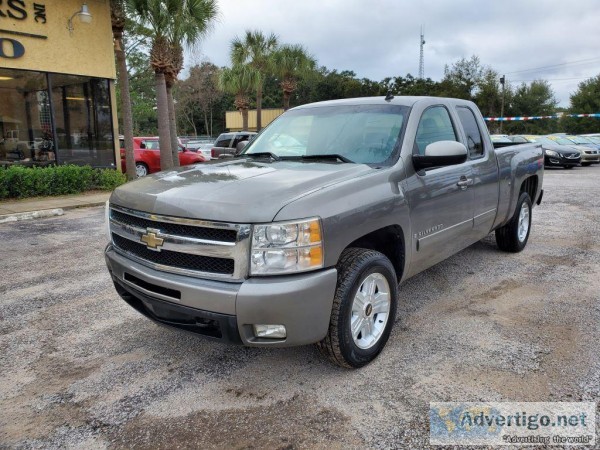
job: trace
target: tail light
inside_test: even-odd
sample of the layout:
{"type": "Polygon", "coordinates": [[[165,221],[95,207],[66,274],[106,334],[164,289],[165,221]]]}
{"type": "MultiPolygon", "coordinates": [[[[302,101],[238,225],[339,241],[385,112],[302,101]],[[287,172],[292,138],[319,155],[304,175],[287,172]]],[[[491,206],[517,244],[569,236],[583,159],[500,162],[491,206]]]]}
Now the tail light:
{"type": "Polygon", "coordinates": [[[212,158],[216,158],[218,157],[216,152],[216,148],[212,148],[211,151],[211,156],[212,158]]]}

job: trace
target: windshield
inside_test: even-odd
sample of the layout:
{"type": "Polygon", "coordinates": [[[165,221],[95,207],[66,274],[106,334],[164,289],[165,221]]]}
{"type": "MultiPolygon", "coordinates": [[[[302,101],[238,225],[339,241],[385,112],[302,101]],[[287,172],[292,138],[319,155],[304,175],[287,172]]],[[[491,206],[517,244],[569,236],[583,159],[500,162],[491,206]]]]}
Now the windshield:
{"type": "Polygon", "coordinates": [[[600,144],[600,137],[592,136],[591,136],[587,138],[594,143],[599,144],[600,144]]]}
{"type": "Polygon", "coordinates": [[[572,145],[575,143],[571,140],[563,137],[552,136],[548,136],[548,138],[558,144],[563,145],[572,145]]]}
{"type": "Polygon", "coordinates": [[[588,144],[593,142],[589,140],[590,139],[580,136],[569,136],[569,139],[573,141],[578,144],[588,144]]]}
{"type": "Polygon", "coordinates": [[[386,105],[361,105],[306,108],[288,111],[271,124],[244,149],[243,155],[268,153],[282,159],[288,159],[308,157],[314,160],[320,155],[339,155],[350,162],[370,164],[392,164],[395,156],[394,148],[403,128],[409,108],[405,106],[386,105]]]}

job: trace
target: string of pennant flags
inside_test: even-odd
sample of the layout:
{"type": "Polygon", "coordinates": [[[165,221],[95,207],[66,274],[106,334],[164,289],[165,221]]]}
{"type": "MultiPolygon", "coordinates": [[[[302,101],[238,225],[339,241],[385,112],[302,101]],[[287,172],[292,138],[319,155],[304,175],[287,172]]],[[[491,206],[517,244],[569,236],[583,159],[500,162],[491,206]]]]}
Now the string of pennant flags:
{"type": "Polygon", "coordinates": [[[552,119],[557,119],[563,117],[574,117],[578,118],[585,117],[593,117],[600,118],[600,113],[591,113],[589,114],[561,114],[557,115],[535,116],[525,116],[503,117],[484,117],[484,120],[492,122],[501,121],[524,121],[529,120],[552,119]]]}

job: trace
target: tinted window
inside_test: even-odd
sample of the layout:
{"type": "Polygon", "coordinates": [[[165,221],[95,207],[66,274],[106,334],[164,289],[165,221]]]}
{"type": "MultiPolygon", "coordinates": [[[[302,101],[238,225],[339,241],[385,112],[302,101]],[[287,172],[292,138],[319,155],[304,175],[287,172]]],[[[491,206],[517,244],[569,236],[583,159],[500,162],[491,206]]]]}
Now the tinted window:
{"type": "Polygon", "coordinates": [[[481,133],[474,114],[471,109],[464,107],[458,107],[457,109],[458,115],[466,135],[469,154],[472,157],[478,157],[483,155],[484,151],[483,143],[481,133]]]}
{"type": "Polygon", "coordinates": [[[145,147],[141,147],[144,148],[152,150],[158,150],[159,148],[159,142],[156,140],[146,140],[145,142],[144,140],[145,147]]]}
{"type": "Polygon", "coordinates": [[[230,141],[231,143],[232,135],[230,134],[224,134],[219,136],[215,144],[215,147],[229,147],[230,141]]]}
{"type": "Polygon", "coordinates": [[[415,145],[415,154],[424,155],[425,149],[429,144],[440,141],[457,141],[456,135],[448,112],[444,106],[437,106],[427,109],[422,116],[417,131],[415,145]]]}

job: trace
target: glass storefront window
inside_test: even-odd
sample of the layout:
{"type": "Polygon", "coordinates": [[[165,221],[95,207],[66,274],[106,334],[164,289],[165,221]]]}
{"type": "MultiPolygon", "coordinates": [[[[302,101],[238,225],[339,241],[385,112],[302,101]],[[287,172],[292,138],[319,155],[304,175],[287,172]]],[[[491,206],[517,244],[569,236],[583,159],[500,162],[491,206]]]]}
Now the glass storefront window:
{"type": "Polygon", "coordinates": [[[90,165],[96,167],[115,167],[114,145],[109,85],[109,80],[71,75],[53,74],[6,69],[0,69],[0,161],[27,165],[64,164],[90,165]]]}

